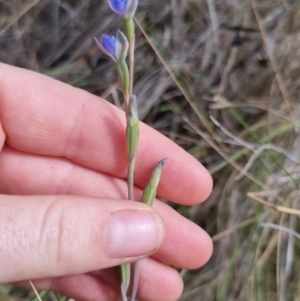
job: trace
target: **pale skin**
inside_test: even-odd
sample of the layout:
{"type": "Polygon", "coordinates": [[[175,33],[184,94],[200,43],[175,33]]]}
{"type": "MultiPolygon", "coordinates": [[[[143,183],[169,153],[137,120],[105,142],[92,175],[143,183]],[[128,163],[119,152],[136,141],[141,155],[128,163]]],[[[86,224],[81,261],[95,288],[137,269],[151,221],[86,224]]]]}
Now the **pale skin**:
{"type": "MultiPolygon", "coordinates": [[[[179,214],[163,202],[156,200],[152,208],[138,202],[127,201],[125,138],[125,117],[123,112],[99,97],[39,74],[0,63],[0,193],[0,283],[16,282],[28,286],[31,278],[37,289],[52,290],[79,300],[91,301],[98,300],[119,300],[119,284],[116,270],[108,268],[129,261],[121,256],[114,259],[107,255],[104,234],[107,220],[116,212],[133,212],[137,214],[150,214],[158,222],[156,247],[131,256],[130,261],[141,258],[138,299],[142,301],[172,301],[179,297],[183,288],[181,277],[170,265],[185,269],[194,269],[203,266],[209,259],[212,253],[212,241],[205,231],[179,214]]],[[[174,143],[148,126],[140,124],[140,142],[136,160],[135,196],[138,200],[154,166],[163,158],[167,158],[157,196],[179,204],[194,205],[201,203],[211,194],[212,180],[208,172],[200,163],[174,143]]]]}

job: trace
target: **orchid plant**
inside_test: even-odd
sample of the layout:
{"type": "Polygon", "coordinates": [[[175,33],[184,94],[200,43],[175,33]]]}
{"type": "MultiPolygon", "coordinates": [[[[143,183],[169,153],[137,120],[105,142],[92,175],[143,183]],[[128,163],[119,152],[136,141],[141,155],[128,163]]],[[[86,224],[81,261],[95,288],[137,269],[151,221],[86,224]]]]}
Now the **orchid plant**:
{"type": "MultiPolygon", "coordinates": [[[[137,101],[136,96],[132,94],[133,88],[134,64],[135,34],[135,29],[134,16],[140,0],[107,0],[108,4],[112,11],[119,15],[123,20],[123,27],[124,33],[118,30],[115,36],[111,36],[103,34],[100,41],[95,37],[95,41],[102,52],[113,60],[116,66],[124,99],[126,119],[127,120],[126,135],[128,170],[127,174],[128,192],[128,199],[135,201],[133,192],[134,186],[134,174],[136,153],[138,148],[139,134],[139,120],[137,112],[137,101]]],[[[131,263],[124,264],[119,267],[120,273],[120,281],[121,301],[134,301],[136,296],[138,284],[139,272],[139,262],[133,263],[133,274],[131,277],[131,263]],[[132,281],[132,291],[130,299],[127,297],[128,289],[132,281]]],[[[163,159],[155,166],[148,183],[143,192],[141,201],[148,205],[152,206],[156,195],[156,191],[161,177],[162,169],[166,159],[163,159]]]]}

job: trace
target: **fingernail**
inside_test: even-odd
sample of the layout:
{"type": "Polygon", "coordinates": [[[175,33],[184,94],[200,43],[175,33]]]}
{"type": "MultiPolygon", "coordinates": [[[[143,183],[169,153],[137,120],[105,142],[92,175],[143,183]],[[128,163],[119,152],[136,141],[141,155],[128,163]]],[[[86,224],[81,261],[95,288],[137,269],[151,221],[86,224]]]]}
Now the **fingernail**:
{"type": "Polygon", "coordinates": [[[157,249],[161,242],[164,227],[162,221],[149,212],[141,211],[120,211],[112,214],[109,218],[104,231],[103,242],[106,253],[108,257],[112,258],[135,257],[149,254],[157,249]]]}

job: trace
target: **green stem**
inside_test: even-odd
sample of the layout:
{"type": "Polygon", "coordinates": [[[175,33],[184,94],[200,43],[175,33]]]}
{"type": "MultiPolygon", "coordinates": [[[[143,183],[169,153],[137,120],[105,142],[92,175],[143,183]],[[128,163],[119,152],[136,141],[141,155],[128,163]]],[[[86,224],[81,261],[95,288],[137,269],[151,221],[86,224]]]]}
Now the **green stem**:
{"type": "Polygon", "coordinates": [[[135,30],[135,26],[133,18],[127,18],[129,19],[124,19],[124,28],[125,34],[129,42],[133,39],[135,30]]]}
{"type": "Polygon", "coordinates": [[[130,79],[129,92],[129,97],[131,97],[133,92],[133,86],[134,68],[134,52],[135,42],[135,38],[134,36],[129,45],[129,75],[130,79]]]}
{"type": "Polygon", "coordinates": [[[129,98],[131,98],[133,89],[134,66],[134,60],[135,40],[135,35],[134,33],[135,27],[133,18],[129,19],[125,19],[124,22],[125,33],[129,43],[128,55],[129,69],[130,86],[129,87],[129,98]]]}
{"type": "Polygon", "coordinates": [[[119,266],[119,271],[121,283],[120,287],[121,295],[121,301],[127,301],[127,296],[126,296],[128,288],[130,283],[131,273],[131,267],[130,263],[126,263],[119,266]]]}
{"type": "MultiPolygon", "coordinates": [[[[130,118],[129,113],[130,108],[129,107],[129,100],[132,99],[133,88],[134,70],[134,56],[135,42],[134,27],[135,29],[133,18],[124,20],[124,30],[129,43],[128,55],[129,71],[129,80],[127,106],[126,112],[127,120],[130,118]]],[[[135,157],[135,150],[133,154],[127,151],[128,163],[128,178],[127,182],[128,188],[128,199],[134,201],[134,179],[135,157]]],[[[139,266],[138,262],[134,262],[133,281],[133,290],[132,295],[130,301],[134,300],[136,295],[138,283],[138,276],[139,266]]],[[[137,125],[137,133],[138,131],[138,123],[137,125]]],[[[127,123],[128,128],[130,123],[127,123]]],[[[129,150],[128,146],[126,150],[129,150]]]]}
{"type": "Polygon", "coordinates": [[[128,183],[127,181],[128,187],[128,199],[134,201],[134,196],[133,192],[134,188],[134,174],[135,160],[135,156],[132,157],[132,158],[128,160],[128,183]]]}
{"type": "MultiPolygon", "coordinates": [[[[131,99],[133,91],[134,69],[134,56],[135,40],[135,36],[133,36],[129,43],[128,60],[129,58],[129,77],[130,81],[129,90],[129,96],[131,99]]],[[[135,158],[135,154],[130,161],[128,163],[128,197],[129,199],[134,201],[134,197],[133,193],[134,187],[134,176],[135,158]]],[[[139,270],[139,261],[137,261],[133,263],[133,277],[132,292],[131,296],[130,301],[134,301],[137,291],[138,284],[139,270]]]]}
{"type": "MultiPolygon", "coordinates": [[[[130,81],[128,67],[125,60],[121,60],[117,62],[117,69],[119,77],[122,87],[124,98],[126,117],[127,118],[129,118],[129,97],[130,81]]],[[[130,274],[131,267],[130,263],[126,263],[119,266],[120,270],[121,286],[121,301],[127,301],[127,296],[126,298],[127,291],[130,281],[131,275],[130,274]]]]}
{"type": "Polygon", "coordinates": [[[139,261],[135,261],[137,262],[134,262],[133,273],[133,279],[132,292],[131,296],[130,301],[135,301],[135,299],[137,292],[138,287],[139,271],[139,261]]]}

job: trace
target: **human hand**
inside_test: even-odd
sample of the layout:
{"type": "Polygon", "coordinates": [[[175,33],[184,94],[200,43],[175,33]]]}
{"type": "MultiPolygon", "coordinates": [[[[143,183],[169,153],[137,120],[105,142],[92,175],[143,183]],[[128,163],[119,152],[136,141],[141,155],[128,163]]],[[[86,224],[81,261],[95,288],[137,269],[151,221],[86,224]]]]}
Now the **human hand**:
{"type": "MultiPolygon", "coordinates": [[[[126,179],[125,124],[124,112],[98,97],[39,74],[7,65],[0,64],[0,156],[0,273],[0,283],[17,282],[22,285],[29,285],[27,280],[32,279],[37,289],[52,290],[80,300],[119,300],[119,282],[116,270],[107,268],[141,258],[138,297],[141,301],[165,301],[178,299],[183,286],[179,274],[168,265],[189,269],[198,268],[207,262],[212,252],[212,243],[210,238],[203,230],[162,202],[157,200],[152,208],[140,203],[126,200],[127,185],[126,179]]],[[[159,196],[177,203],[191,205],[197,204],[205,200],[211,192],[212,182],[210,175],[200,163],[167,138],[141,123],[139,147],[136,160],[135,193],[138,200],[155,164],[164,157],[168,158],[158,190],[159,196]]]]}

